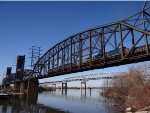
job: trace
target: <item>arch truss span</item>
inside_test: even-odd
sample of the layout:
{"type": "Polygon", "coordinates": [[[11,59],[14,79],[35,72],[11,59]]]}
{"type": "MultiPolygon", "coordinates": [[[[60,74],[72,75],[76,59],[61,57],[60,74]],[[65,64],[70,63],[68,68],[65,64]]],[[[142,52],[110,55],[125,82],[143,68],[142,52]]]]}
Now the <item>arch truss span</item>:
{"type": "Polygon", "coordinates": [[[103,68],[113,66],[120,65],[149,60],[150,52],[150,7],[143,9],[139,12],[123,20],[119,21],[109,24],[92,28],[79,33],[72,36],[60,42],[48,50],[37,62],[34,67],[33,72],[31,79],[37,79],[56,76],[71,73],[94,69],[99,68],[103,68]]]}

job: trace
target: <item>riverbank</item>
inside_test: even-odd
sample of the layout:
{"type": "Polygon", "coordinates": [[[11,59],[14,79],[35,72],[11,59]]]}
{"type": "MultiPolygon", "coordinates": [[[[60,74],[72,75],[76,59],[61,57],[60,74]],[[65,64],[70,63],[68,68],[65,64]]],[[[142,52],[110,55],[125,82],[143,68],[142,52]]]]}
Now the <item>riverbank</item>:
{"type": "Polygon", "coordinates": [[[130,111],[126,111],[126,113],[150,113],[150,105],[149,107],[145,107],[144,109],[139,110],[135,112],[133,112],[131,111],[133,109],[129,108],[125,108],[130,110],[130,111]]]}
{"type": "Polygon", "coordinates": [[[102,97],[109,98],[109,99],[113,99],[115,103],[114,102],[114,106],[117,111],[117,113],[123,113],[124,112],[126,107],[127,107],[125,103],[125,96],[119,95],[112,89],[114,88],[110,88],[108,89],[102,90],[104,91],[100,93],[102,97]]]}
{"type": "Polygon", "coordinates": [[[125,103],[118,104],[118,107],[122,109],[121,110],[125,112],[125,111],[130,112],[138,112],[138,111],[147,107],[150,106],[150,79],[146,78],[148,77],[143,74],[148,72],[147,71],[146,67],[142,66],[138,67],[134,67],[130,68],[126,75],[120,75],[120,77],[116,79],[113,79],[108,83],[110,87],[105,88],[101,94],[101,95],[109,98],[113,98],[115,100],[121,100],[125,103]]]}
{"type": "MultiPolygon", "coordinates": [[[[108,98],[112,98],[116,101],[122,101],[122,103],[117,103],[117,108],[121,110],[119,111],[126,112],[124,111],[131,112],[136,112],[138,113],[138,111],[147,107],[150,106],[150,85],[148,80],[143,80],[143,76],[142,78],[139,74],[139,76],[135,74],[132,74],[132,76],[129,76],[127,75],[118,79],[111,81],[111,87],[105,88],[101,94],[103,96],[108,98]]],[[[137,72],[136,70],[135,72],[137,72]]]]}
{"type": "Polygon", "coordinates": [[[146,87],[139,87],[131,91],[132,90],[128,90],[128,92],[126,93],[120,93],[122,89],[122,92],[126,90],[123,88],[122,87],[120,91],[117,90],[117,92],[113,86],[113,88],[109,88],[104,90],[101,94],[101,96],[108,98],[111,98],[115,100],[116,102],[115,107],[116,105],[119,112],[134,113],[150,113],[150,107],[146,107],[149,106],[150,106],[150,101],[148,95],[149,89],[148,91],[146,87]]]}

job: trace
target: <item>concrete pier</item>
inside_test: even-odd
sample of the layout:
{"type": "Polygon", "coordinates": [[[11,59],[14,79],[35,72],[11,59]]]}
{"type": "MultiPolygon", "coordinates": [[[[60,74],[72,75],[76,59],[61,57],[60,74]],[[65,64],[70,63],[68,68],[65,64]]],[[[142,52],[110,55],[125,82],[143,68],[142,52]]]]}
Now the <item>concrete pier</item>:
{"type": "Polygon", "coordinates": [[[56,84],[52,84],[52,90],[56,90],[56,84]]]}
{"type": "Polygon", "coordinates": [[[67,82],[62,82],[62,91],[63,89],[67,90],[67,82]]]}
{"type": "Polygon", "coordinates": [[[67,82],[62,82],[62,96],[63,94],[67,95],[67,82]]]}
{"type": "Polygon", "coordinates": [[[27,91],[26,95],[28,100],[28,102],[34,103],[36,103],[31,101],[34,100],[32,101],[37,100],[38,96],[39,82],[38,80],[29,80],[27,86],[27,91]]]}
{"type": "Polygon", "coordinates": [[[25,94],[26,92],[27,86],[27,82],[21,82],[20,87],[20,93],[21,93],[25,94]]]}
{"type": "Polygon", "coordinates": [[[86,96],[86,81],[82,81],[81,84],[81,96],[86,96]],[[84,86],[84,87],[83,88],[83,86],[84,86]]]}
{"type": "Polygon", "coordinates": [[[81,84],[81,91],[82,89],[86,89],[86,81],[82,81],[81,84]],[[84,88],[83,87],[84,84],[84,88]]]}
{"type": "Polygon", "coordinates": [[[39,81],[37,80],[29,80],[27,86],[27,93],[31,92],[38,93],[39,81]]]}

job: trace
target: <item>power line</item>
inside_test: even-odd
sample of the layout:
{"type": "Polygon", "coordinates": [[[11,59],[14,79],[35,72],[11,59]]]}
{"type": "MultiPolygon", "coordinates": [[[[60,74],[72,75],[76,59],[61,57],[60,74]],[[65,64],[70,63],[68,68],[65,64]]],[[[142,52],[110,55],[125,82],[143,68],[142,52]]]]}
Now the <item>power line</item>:
{"type": "Polygon", "coordinates": [[[41,55],[41,50],[42,52],[41,47],[36,46],[32,46],[30,49],[31,51],[30,55],[31,53],[31,58],[30,56],[31,60],[31,66],[30,64],[31,68],[32,69],[33,69],[35,64],[36,64],[36,62],[40,59],[41,55]]]}

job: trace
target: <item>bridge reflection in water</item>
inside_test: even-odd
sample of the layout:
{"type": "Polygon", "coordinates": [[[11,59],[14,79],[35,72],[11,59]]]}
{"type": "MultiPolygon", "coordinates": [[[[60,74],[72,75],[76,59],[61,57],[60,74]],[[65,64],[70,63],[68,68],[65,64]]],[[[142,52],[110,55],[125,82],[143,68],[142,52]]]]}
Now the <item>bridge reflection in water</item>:
{"type": "Polygon", "coordinates": [[[64,109],[62,110],[69,111],[71,113],[120,113],[115,110],[117,110],[114,106],[116,102],[112,99],[105,98],[100,95],[100,89],[91,89],[91,92],[90,89],[87,89],[85,93],[85,90],[75,89],[69,89],[67,90],[67,94],[62,93],[62,90],[60,89],[55,90],[57,91],[47,92],[41,92],[39,95],[38,101],[42,104],[44,104],[50,106],[55,106],[57,108],[64,109]]]}
{"type": "Polygon", "coordinates": [[[100,90],[98,89],[91,89],[91,93],[89,88],[88,90],[87,88],[86,93],[86,95],[83,89],[82,93],[80,89],[69,89],[67,90],[67,94],[63,94],[61,89],[57,89],[56,91],[48,91],[42,92],[37,95],[34,96],[36,97],[30,96],[17,95],[11,100],[0,100],[0,113],[118,113],[114,107],[115,101],[112,99],[105,98],[101,96],[100,95],[100,90]]]}
{"type": "Polygon", "coordinates": [[[15,98],[8,100],[0,100],[0,113],[69,113],[67,112],[61,111],[54,108],[48,107],[41,104],[37,103],[38,98],[38,94],[36,95],[29,96],[23,95],[17,95],[13,97],[15,98]]]}

